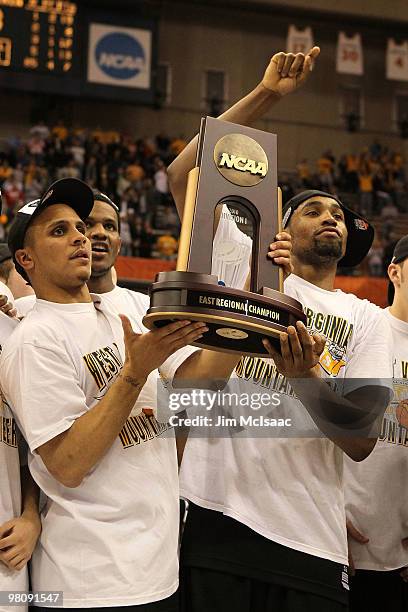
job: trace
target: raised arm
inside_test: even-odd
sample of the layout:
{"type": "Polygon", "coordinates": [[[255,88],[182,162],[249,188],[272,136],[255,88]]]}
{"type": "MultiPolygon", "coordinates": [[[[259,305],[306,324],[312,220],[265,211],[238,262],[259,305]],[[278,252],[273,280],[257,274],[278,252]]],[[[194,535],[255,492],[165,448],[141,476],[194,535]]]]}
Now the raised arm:
{"type": "MultiPolygon", "coordinates": [[[[220,119],[243,125],[250,125],[261,117],[284,96],[295,91],[305,83],[320,52],[319,47],[313,47],[307,55],[300,53],[296,54],[280,52],[272,57],[260,83],[248,94],[221,115],[220,119]]],[[[180,216],[182,219],[187,183],[188,173],[194,167],[198,140],[196,135],[168,168],[169,184],[180,216]]]]}

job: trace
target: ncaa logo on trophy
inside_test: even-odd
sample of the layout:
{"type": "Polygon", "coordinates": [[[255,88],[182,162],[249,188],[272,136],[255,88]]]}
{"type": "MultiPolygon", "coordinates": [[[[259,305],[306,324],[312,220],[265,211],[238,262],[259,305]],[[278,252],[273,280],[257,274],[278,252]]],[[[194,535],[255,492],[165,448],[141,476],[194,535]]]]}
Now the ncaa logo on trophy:
{"type": "Polygon", "coordinates": [[[197,153],[196,165],[189,174],[176,272],[160,272],[150,289],[150,307],[142,322],[150,329],[162,326],[178,319],[205,322],[209,330],[195,345],[200,347],[218,351],[257,356],[269,355],[261,340],[267,337],[276,349],[280,351],[279,334],[299,320],[307,323],[300,302],[282,293],[283,280],[282,271],[267,259],[269,244],[281,228],[281,203],[277,183],[277,135],[208,117],[202,120],[197,153]],[[217,259],[221,277],[211,274],[213,257],[217,259]],[[247,275],[242,279],[243,261],[247,261],[247,275]],[[223,233],[219,231],[223,223],[229,224],[229,230],[223,233]]]}

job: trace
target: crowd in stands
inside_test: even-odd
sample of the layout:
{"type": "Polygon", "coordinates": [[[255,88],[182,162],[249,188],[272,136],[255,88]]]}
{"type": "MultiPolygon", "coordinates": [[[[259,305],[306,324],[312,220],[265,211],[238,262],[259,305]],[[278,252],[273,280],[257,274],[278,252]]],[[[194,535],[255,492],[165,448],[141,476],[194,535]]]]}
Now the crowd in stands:
{"type": "MultiPolygon", "coordinates": [[[[107,194],[120,208],[123,255],[176,259],[180,225],[177,213],[169,191],[166,167],[182,150],[187,143],[182,137],[172,138],[163,133],[151,138],[140,138],[112,131],[101,130],[69,129],[60,120],[54,127],[48,127],[43,121],[32,127],[26,139],[11,138],[0,142],[0,185],[3,201],[3,213],[0,217],[0,239],[4,239],[9,225],[18,209],[23,203],[39,197],[50,182],[62,177],[78,177],[107,194]]],[[[375,276],[385,275],[389,255],[398,237],[395,231],[400,213],[408,213],[408,205],[404,161],[401,154],[375,142],[360,153],[348,153],[336,159],[331,150],[326,150],[314,164],[303,158],[294,172],[281,174],[279,178],[284,202],[301,189],[315,188],[339,195],[369,219],[378,219],[376,239],[365,263],[365,272],[375,276]]]]}
{"type": "Polygon", "coordinates": [[[169,193],[166,166],[179,154],[186,144],[182,138],[169,138],[164,133],[152,138],[137,138],[112,131],[69,129],[61,121],[50,129],[43,121],[32,127],[26,140],[10,139],[2,142],[0,149],[0,185],[3,201],[3,214],[0,218],[0,239],[4,235],[18,208],[25,202],[38,198],[52,180],[67,177],[78,177],[105,193],[119,206],[121,218],[122,255],[176,259],[180,225],[176,209],[169,193]]]}

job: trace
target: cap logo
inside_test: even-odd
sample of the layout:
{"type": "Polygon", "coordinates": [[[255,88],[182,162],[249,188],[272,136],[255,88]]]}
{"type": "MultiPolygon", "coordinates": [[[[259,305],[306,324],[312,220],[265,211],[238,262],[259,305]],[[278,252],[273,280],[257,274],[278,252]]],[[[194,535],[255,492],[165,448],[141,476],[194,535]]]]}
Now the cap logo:
{"type": "Polygon", "coordinates": [[[362,230],[367,230],[369,226],[369,225],[365,220],[361,219],[354,219],[354,222],[357,229],[362,230]]]}
{"type": "Polygon", "coordinates": [[[293,208],[289,207],[284,216],[282,222],[282,227],[285,228],[288,221],[292,213],[292,209],[293,208]]]}
{"type": "Polygon", "coordinates": [[[47,194],[42,198],[42,202],[45,202],[53,193],[53,189],[49,190],[47,194]]]}
{"type": "Polygon", "coordinates": [[[31,215],[35,212],[40,202],[39,198],[35,200],[30,202],[25,205],[20,209],[19,208],[18,213],[22,213],[27,215],[31,215]]]}

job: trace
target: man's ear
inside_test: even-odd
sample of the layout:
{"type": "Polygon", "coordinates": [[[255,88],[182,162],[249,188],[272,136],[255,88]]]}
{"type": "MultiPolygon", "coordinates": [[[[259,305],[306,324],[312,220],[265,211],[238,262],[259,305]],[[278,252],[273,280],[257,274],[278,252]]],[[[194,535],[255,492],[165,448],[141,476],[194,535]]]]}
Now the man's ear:
{"type": "Polygon", "coordinates": [[[388,274],[389,278],[394,285],[399,287],[401,283],[401,266],[397,265],[398,264],[391,263],[388,267],[388,274]]]}
{"type": "Polygon", "coordinates": [[[21,267],[27,272],[32,270],[34,267],[34,262],[27,248],[22,248],[24,249],[20,249],[15,252],[15,256],[16,260],[21,267]]]}
{"type": "Polygon", "coordinates": [[[119,239],[118,248],[115,256],[118,256],[120,252],[122,244],[122,241],[120,237],[119,239]]]}

